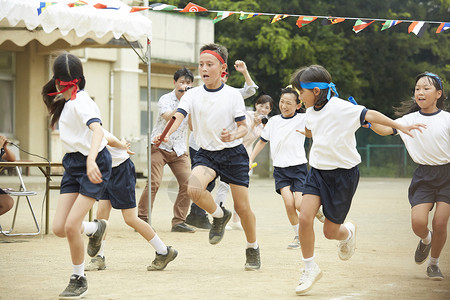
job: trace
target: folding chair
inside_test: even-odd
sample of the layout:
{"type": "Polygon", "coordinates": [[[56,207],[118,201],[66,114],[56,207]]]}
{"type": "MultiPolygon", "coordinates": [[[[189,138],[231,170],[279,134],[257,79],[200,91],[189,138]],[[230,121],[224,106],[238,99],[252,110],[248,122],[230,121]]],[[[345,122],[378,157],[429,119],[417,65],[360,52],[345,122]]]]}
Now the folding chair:
{"type": "Polygon", "coordinates": [[[32,235],[36,235],[40,233],[40,228],[30,200],[28,196],[33,196],[38,193],[34,191],[28,191],[26,188],[22,177],[20,168],[16,166],[16,170],[20,181],[20,187],[19,191],[5,190],[5,192],[11,196],[17,196],[16,208],[15,209],[11,227],[8,231],[2,229],[0,224],[0,233],[6,236],[15,236],[32,235]],[[37,231],[28,233],[11,233],[14,229],[16,218],[21,197],[25,197],[28,203],[29,208],[35,224],[37,231]]]}

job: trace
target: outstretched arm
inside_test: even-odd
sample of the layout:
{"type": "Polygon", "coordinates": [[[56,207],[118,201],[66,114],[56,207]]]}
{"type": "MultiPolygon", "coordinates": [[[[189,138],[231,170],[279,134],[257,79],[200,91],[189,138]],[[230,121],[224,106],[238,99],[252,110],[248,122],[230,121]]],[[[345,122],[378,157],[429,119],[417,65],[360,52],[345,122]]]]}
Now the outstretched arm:
{"type": "Polygon", "coordinates": [[[376,133],[379,135],[384,136],[390,135],[394,134],[394,132],[393,128],[386,126],[374,123],[372,123],[371,129],[376,133]]]}
{"type": "MultiPolygon", "coordinates": [[[[169,136],[178,129],[178,128],[184,119],[185,117],[182,113],[178,112],[177,111],[174,115],[175,119],[174,123],[171,126],[163,140],[159,140],[161,139],[161,135],[158,135],[153,138],[152,142],[156,144],[163,143],[161,142],[166,142],[169,140],[169,136]]],[[[170,123],[168,123],[163,131],[164,131],[168,128],[169,124],[170,123]]]]}
{"type": "Polygon", "coordinates": [[[373,124],[375,123],[389,127],[398,129],[409,136],[413,137],[410,131],[415,129],[420,131],[422,133],[421,128],[426,128],[426,124],[415,124],[406,126],[398,123],[379,112],[374,110],[368,110],[366,114],[365,119],[373,124]]]}
{"type": "Polygon", "coordinates": [[[253,168],[251,167],[254,161],[257,156],[263,149],[267,143],[260,139],[256,144],[250,156],[249,161],[250,169],[253,168]]]}
{"type": "Polygon", "coordinates": [[[249,73],[246,65],[244,61],[240,60],[236,60],[234,66],[237,71],[242,73],[248,86],[250,86],[254,83],[249,73]]]}
{"type": "Polygon", "coordinates": [[[296,130],[296,132],[298,132],[304,135],[306,136],[304,137],[311,138],[312,136],[312,132],[308,129],[305,127],[304,130],[296,130]]]}

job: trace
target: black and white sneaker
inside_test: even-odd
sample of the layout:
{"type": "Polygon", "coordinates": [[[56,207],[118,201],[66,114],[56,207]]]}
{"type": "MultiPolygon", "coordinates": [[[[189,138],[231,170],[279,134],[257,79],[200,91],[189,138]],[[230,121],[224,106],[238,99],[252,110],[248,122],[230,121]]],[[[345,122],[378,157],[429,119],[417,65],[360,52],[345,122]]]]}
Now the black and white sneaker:
{"type": "Polygon", "coordinates": [[[100,219],[101,220],[93,219],[95,220],[93,221],[98,223],[98,228],[95,233],[89,236],[89,241],[87,249],[87,252],[90,257],[95,257],[98,253],[100,250],[102,241],[106,233],[108,223],[106,220],[100,219]]]}
{"type": "Polygon", "coordinates": [[[87,280],[85,276],[80,276],[73,274],[72,274],[70,278],[69,284],[63,292],[59,295],[59,299],[80,299],[87,294],[88,291],[87,280]]]}
{"type": "Polygon", "coordinates": [[[257,249],[251,248],[247,248],[246,251],[246,259],[245,270],[247,271],[251,271],[260,269],[261,264],[260,257],[260,248],[258,247],[257,249]]]}
{"type": "Polygon", "coordinates": [[[428,256],[430,252],[431,248],[431,242],[427,245],[426,245],[420,240],[415,252],[415,260],[416,264],[420,265],[420,264],[424,263],[428,256]]]}
{"type": "Polygon", "coordinates": [[[221,206],[222,209],[224,213],[223,217],[219,218],[213,218],[213,223],[209,233],[209,240],[210,244],[218,244],[222,239],[224,235],[225,229],[225,228],[230,219],[231,219],[232,213],[221,206]]]}

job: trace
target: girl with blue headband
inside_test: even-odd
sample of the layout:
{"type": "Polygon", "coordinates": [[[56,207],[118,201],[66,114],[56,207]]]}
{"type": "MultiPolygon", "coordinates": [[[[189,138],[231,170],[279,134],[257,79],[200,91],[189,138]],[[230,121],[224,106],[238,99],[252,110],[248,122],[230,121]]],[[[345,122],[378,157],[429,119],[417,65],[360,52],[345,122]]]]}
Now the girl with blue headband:
{"type": "Polygon", "coordinates": [[[304,265],[305,265],[300,282],[296,289],[296,294],[303,294],[310,290],[315,282],[320,278],[322,273],[314,258],[314,218],[321,205],[325,219],[323,231],[326,238],[338,240],[339,245],[338,257],[343,260],[349,260],[355,251],[356,239],[356,224],[350,221],[344,222],[349,211],[353,197],[359,181],[359,171],[357,165],[362,161],[356,149],[356,142],[355,133],[366,121],[385,125],[400,130],[406,135],[412,136],[411,130],[420,128],[420,124],[406,125],[398,123],[380,113],[338,98],[338,93],[336,87],[331,80],[331,76],[326,69],[317,64],[297,70],[291,80],[291,85],[300,91],[299,99],[306,105],[305,128],[298,131],[313,139],[313,143],[309,155],[309,161],[311,168],[306,177],[301,208],[302,212],[299,216],[299,235],[304,265]]]}
{"type": "MultiPolygon", "coordinates": [[[[413,132],[414,140],[400,132],[399,133],[412,159],[418,166],[414,173],[408,192],[408,196],[411,207],[411,220],[413,232],[420,238],[415,254],[415,262],[420,265],[425,262],[431,251],[427,269],[427,276],[432,280],[443,280],[444,277],[438,265],[439,258],[447,238],[447,226],[450,214],[450,112],[444,111],[446,97],[444,93],[442,81],[437,74],[427,72],[420,74],[416,77],[414,97],[413,101],[409,100],[402,102],[401,107],[397,109],[396,113],[400,118],[395,121],[405,125],[418,122],[426,124],[426,129],[423,134],[413,132]],[[428,228],[428,216],[434,205],[436,205],[432,223],[432,233],[428,228]]],[[[381,135],[397,134],[397,130],[376,124],[372,130],[381,135]]]]}

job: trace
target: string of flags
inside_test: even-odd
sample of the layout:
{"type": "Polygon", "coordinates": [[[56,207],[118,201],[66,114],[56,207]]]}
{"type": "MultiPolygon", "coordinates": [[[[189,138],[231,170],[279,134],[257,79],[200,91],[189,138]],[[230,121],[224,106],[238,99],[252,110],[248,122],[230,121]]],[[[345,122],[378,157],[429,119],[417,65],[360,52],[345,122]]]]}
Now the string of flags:
{"type": "MultiPolygon", "coordinates": [[[[272,16],[271,23],[277,22],[289,17],[298,17],[296,24],[300,29],[318,19],[322,19],[321,25],[334,25],[349,20],[356,20],[352,30],[357,34],[376,21],[382,21],[382,26],[381,31],[391,28],[403,22],[407,22],[411,23],[408,28],[408,33],[414,33],[418,38],[422,36],[430,24],[439,24],[436,33],[440,33],[450,28],[450,22],[434,21],[397,20],[379,19],[370,19],[350,17],[313,16],[309,15],[280,14],[268,13],[260,13],[237,11],[223,11],[209,10],[190,1],[183,9],[177,8],[176,6],[159,3],[155,3],[148,6],[131,6],[130,13],[147,10],[162,11],[176,11],[184,13],[193,12],[193,13],[202,12],[207,12],[216,13],[216,17],[211,22],[215,23],[219,22],[234,14],[239,14],[239,20],[245,20],[259,16],[272,16]]],[[[54,2],[40,2],[40,7],[37,9],[38,15],[42,14],[47,7],[58,3],[54,2]]],[[[69,7],[76,7],[89,4],[84,1],[79,0],[68,4],[69,7]]],[[[100,3],[93,5],[96,9],[120,9],[117,7],[111,7],[100,3]]]]}

